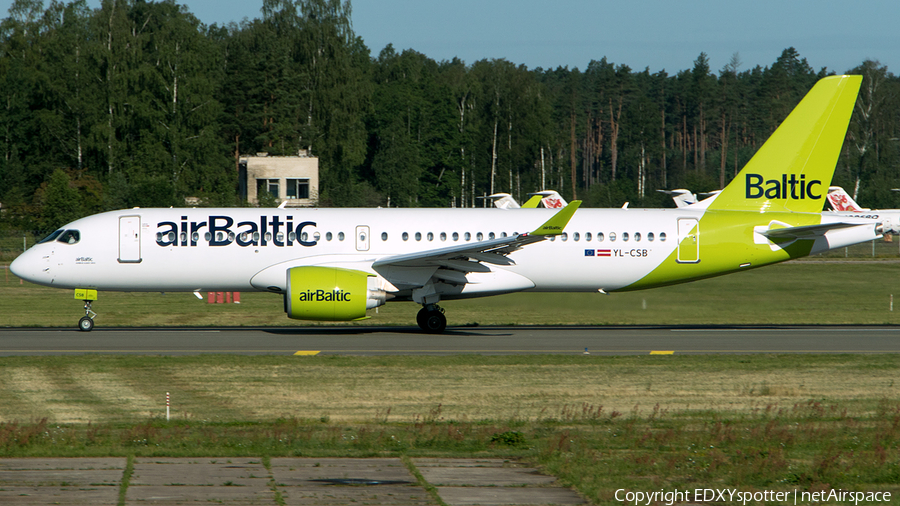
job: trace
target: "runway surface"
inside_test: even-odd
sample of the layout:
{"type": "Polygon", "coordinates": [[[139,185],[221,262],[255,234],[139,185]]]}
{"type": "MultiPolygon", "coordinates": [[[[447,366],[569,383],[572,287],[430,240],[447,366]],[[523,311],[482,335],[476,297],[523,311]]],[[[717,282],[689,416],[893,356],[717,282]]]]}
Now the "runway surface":
{"type": "Polygon", "coordinates": [[[0,329],[0,356],[27,355],[106,354],[183,355],[192,354],[361,355],[542,354],[576,354],[629,355],[652,354],[803,353],[895,353],[900,351],[900,326],[810,326],[612,327],[574,326],[530,327],[455,327],[440,335],[423,334],[411,327],[305,327],[227,328],[98,328],[89,333],[71,329],[0,329]]]}

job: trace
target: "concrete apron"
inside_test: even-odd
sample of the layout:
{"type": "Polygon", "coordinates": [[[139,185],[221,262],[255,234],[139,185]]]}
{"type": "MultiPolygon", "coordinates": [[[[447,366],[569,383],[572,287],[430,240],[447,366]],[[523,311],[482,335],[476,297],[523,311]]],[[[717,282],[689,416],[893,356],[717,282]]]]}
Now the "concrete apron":
{"type": "MultiPolygon", "coordinates": [[[[387,505],[433,505],[437,502],[397,458],[354,459],[346,458],[272,458],[268,470],[259,458],[135,458],[133,472],[125,492],[124,505],[149,505],[160,506],[194,504],[259,505],[329,505],[352,504],[387,505]]],[[[587,504],[574,491],[560,486],[554,477],[540,474],[537,469],[502,459],[424,459],[412,459],[416,468],[445,504],[452,506],[475,505],[574,505],[587,504]]],[[[55,504],[71,506],[118,505],[126,463],[126,458],[35,458],[31,459],[0,459],[0,504],[14,506],[55,504]]]]}

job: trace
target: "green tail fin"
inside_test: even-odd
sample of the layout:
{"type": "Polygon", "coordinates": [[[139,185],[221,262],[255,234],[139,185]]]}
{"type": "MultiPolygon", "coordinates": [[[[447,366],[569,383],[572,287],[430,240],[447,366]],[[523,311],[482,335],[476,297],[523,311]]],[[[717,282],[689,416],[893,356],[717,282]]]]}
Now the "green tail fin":
{"type": "Polygon", "coordinates": [[[537,208],[541,201],[542,195],[533,195],[529,200],[522,204],[521,208],[537,208]]]}
{"type": "Polygon", "coordinates": [[[734,210],[818,212],[822,211],[861,82],[862,76],[834,76],[821,79],[809,92],[734,179],[709,206],[710,210],[734,210]]]}

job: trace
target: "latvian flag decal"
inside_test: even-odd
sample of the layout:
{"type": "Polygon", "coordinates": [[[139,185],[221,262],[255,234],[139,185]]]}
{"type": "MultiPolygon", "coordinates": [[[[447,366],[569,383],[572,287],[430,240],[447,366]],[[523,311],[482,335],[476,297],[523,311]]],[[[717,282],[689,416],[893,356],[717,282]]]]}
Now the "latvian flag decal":
{"type": "Polygon", "coordinates": [[[596,256],[601,257],[611,257],[611,249],[599,249],[595,250],[591,249],[586,249],[584,252],[584,256],[592,257],[596,256]]]}

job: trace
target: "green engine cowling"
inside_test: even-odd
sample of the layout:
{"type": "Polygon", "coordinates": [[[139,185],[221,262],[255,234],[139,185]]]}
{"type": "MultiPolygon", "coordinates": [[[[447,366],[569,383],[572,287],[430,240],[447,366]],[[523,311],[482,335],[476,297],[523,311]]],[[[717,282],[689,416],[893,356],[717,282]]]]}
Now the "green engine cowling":
{"type": "Polygon", "coordinates": [[[362,271],[330,267],[305,266],[287,269],[286,298],[286,308],[287,316],[293,319],[327,321],[347,321],[365,318],[367,310],[384,304],[386,296],[384,291],[377,288],[374,276],[362,271]]]}

